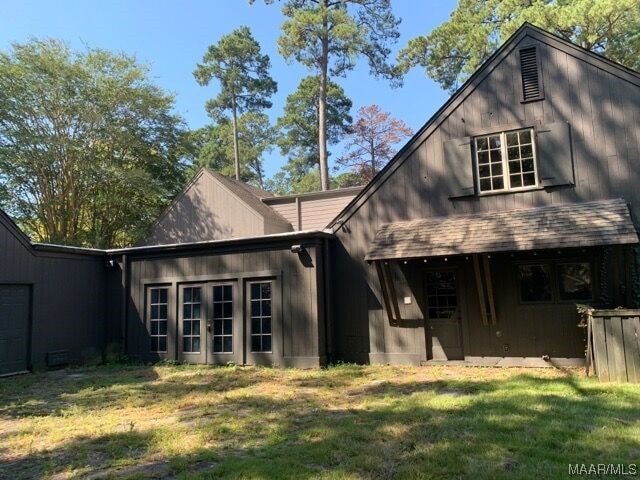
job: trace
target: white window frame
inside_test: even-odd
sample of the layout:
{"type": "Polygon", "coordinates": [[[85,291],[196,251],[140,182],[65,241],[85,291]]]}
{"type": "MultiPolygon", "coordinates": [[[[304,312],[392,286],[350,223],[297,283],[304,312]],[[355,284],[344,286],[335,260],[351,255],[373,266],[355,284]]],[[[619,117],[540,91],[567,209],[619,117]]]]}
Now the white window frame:
{"type": "Polygon", "coordinates": [[[249,283],[248,297],[249,319],[248,333],[249,335],[249,346],[251,354],[272,354],[273,352],[275,335],[274,334],[274,282],[271,280],[256,280],[249,283]],[[268,299],[266,299],[262,297],[262,291],[260,294],[260,298],[254,299],[251,294],[251,287],[254,285],[261,285],[269,283],[271,292],[268,300],[271,302],[271,314],[267,316],[262,315],[262,310],[260,316],[252,316],[252,306],[253,302],[261,302],[268,299]],[[271,350],[253,350],[252,346],[253,336],[259,336],[262,347],[262,337],[269,336],[271,343],[271,350]],[[262,333],[262,319],[269,318],[271,325],[270,333],[266,334],[262,333]],[[261,323],[261,329],[260,333],[254,334],[252,328],[252,323],[254,318],[259,318],[261,323]]]}
{"type": "Polygon", "coordinates": [[[204,322],[203,313],[204,304],[203,300],[204,290],[202,285],[188,285],[183,287],[182,292],[181,305],[182,339],[182,352],[186,354],[200,354],[203,346],[203,326],[204,322]],[[191,316],[189,318],[185,318],[184,313],[184,307],[186,304],[191,305],[191,312],[193,309],[193,305],[198,304],[200,307],[200,313],[199,317],[195,318],[191,316]],[[193,296],[191,301],[186,302],[184,296],[187,289],[193,290],[198,289],[200,290],[200,302],[193,302],[193,296]],[[191,348],[193,348],[193,339],[198,337],[200,349],[196,350],[184,350],[184,338],[190,338],[191,348]],[[184,327],[185,321],[189,321],[191,325],[190,334],[185,336],[184,331],[184,327]],[[197,321],[199,325],[199,333],[196,335],[193,334],[193,321],[197,321]]]}
{"type": "Polygon", "coordinates": [[[473,137],[474,160],[477,191],[479,195],[489,195],[497,193],[524,191],[534,189],[539,187],[537,152],[535,137],[535,129],[532,127],[527,127],[498,132],[479,135],[473,137]],[[511,180],[509,170],[509,164],[506,137],[508,133],[525,131],[528,130],[531,132],[531,140],[533,160],[533,169],[535,183],[531,185],[516,187],[511,187],[511,180]],[[500,142],[503,185],[503,189],[482,190],[480,184],[480,166],[478,158],[478,152],[477,141],[481,138],[488,138],[492,136],[500,136],[500,142]]]}
{"type": "MultiPolygon", "coordinates": [[[[154,286],[148,287],[149,311],[148,309],[149,327],[149,339],[165,337],[165,350],[153,350],[150,344],[150,353],[160,353],[164,354],[168,353],[169,345],[169,313],[170,297],[169,299],[170,292],[168,286],[154,286]],[[158,302],[154,303],[152,297],[152,290],[165,290],[167,295],[166,302],[162,302],[159,298],[158,302]],[[152,307],[157,305],[159,310],[162,305],[166,306],[167,313],[165,317],[152,318],[152,307]],[[166,334],[153,334],[152,325],[154,322],[158,324],[162,322],[166,323],[166,334]]],[[[159,331],[159,324],[158,326],[158,333],[159,331]]]]}
{"type": "Polygon", "coordinates": [[[234,297],[235,293],[235,288],[233,283],[216,283],[211,286],[211,304],[212,308],[211,317],[211,348],[214,355],[229,355],[234,353],[234,328],[235,318],[234,311],[236,306],[234,297]],[[224,299],[219,301],[215,301],[215,295],[214,290],[218,287],[223,288],[227,286],[231,288],[231,296],[229,300],[224,299]],[[214,317],[215,306],[216,302],[222,304],[222,317],[218,318],[214,317]],[[224,317],[224,303],[231,303],[231,317],[224,317]],[[224,321],[231,319],[231,333],[229,334],[224,333],[224,321]],[[224,338],[231,338],[231,351],[224,351],[224,338]],[[222,322],[222,334],[215,334],[215,321],[222,322]],[[216,351],[214,344],[215,338],[221,338],[222,351],[216,351]]]}

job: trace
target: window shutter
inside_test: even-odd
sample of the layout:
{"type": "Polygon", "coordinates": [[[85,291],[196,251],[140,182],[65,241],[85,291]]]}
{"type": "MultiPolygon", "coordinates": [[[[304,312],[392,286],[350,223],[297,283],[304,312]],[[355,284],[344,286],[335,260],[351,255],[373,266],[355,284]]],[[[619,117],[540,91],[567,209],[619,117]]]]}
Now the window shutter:
{"type": "Polygon", "coordinates": [[[446,169],[449,175],[450,187],[450,198],[460,197],[474,195],[475,191],[473,168],[473,162],[470,137],[463,137],[449,140],[444,145],[444,150],[446,169]]]}
{"type": "Polygon", "coordinates": [[[537,145],[539,177],[540,183],[546,187],[550,186],[571,185],[575,184],[574,177],[573,164],[571,146],[570,125],[565,122],[560,122],[543,125],[536,130],[537,138],[537,145]]]}

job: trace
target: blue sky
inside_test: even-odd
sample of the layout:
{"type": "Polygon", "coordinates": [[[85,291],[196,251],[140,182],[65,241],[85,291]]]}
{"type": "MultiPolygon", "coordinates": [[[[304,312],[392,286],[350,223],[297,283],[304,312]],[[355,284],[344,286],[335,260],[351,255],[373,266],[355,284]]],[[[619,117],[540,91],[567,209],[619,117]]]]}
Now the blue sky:
{"type": "MultiPolygon", "coordinates": [[[[14,42],[23,42],[32,37],[51,37],[63,39],[75,48],[82,49],[85,45],[132,53],[141,61],[150,65],[152,77],[157,84],[176,95],[176,111],[185,118],[191,129],[203,126],[209,121],[204,108],[205,101],[216,93],[215,85],[204,88],[197,85],[192,75],[193,70],[208,46],[240,25],[248,25],[272,61],[272,75],[278,82],[278,93],[273,99],[274,105],[269,114],[275,120],[281,112],[287,94],[295,90],[301,78],[309,73],[298,64],[287,64],[278,53],[276,43],[283,19],[278,3],[268,6],[259,0],[250,6],[247,0],[121,0],[101,1],[59,0],[52,2],[22,0],[4,3],[0,26],[0,48],[6,49],[14,42]]],[[[344,79],[336,79],[354,102],[353,114],[360,106],[375,103],[404,121],[416,131],[449,96],[419,70],[411,71],[401,89],[391,89],[387,83],[370,76],[365,60],[344,79]]],[[[394,12],[402,19],[398,49],[410,38],[426,33],[448,18],[455,5],[455,0],[393,0],[394,12]]],[[[286,160],[275,150],[266,157],[265,166],[269,176],[273,175],[286,160]]],[[[332,150],[339,154],[339,146],[332,150]]]]}

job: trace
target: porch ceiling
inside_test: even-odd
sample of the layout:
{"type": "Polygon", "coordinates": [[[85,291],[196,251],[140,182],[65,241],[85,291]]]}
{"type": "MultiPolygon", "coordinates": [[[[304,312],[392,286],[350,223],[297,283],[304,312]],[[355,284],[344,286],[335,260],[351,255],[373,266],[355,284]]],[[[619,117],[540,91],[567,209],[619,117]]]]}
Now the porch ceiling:
{"type": "Polygon", "coordinates": [[[365,257],[367,261],[509,251],[518,251],[557,248],[567,248],[638,243],[638,237],[626,202],[622,199],[547,206],[509,211],[447,216],[386,224],[379,229],[365,257]]]}

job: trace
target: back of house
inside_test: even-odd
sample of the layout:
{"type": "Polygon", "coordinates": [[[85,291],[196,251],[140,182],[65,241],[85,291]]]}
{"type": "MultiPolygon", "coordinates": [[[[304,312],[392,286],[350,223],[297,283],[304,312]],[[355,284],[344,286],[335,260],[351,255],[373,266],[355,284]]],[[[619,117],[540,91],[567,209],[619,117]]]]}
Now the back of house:
{"type": "Polygon", "coordinates": [[[640,149],[640,74],[536,28],[525,24],[439,109],[381,172],[365,187],[279,197],[203,169],[159,218],[138,247],[97,251],[31,244],[8,219],[0,223],[14,247],[0,250],[0,328],[19,309],[23,321],[21,329],[0,329],[0,345],[18,342],[19,349],[0,351],[0,373],[83,358],[81,353],[116,345],[129,357],[146,361],[165,359],[197,363],[228,363],[313,367],[337,360],[373,363],[465,362],[470,364],[515,365],[578,364],[584,361],[585,331],[577,325],[576,303],[608,306],[637,306],[640,282],[637,228],[640,200],[637,186],[640,149]]]}
{"type": "Polygon", "coordinates": [[[564,363],[580,363],[584,357],[586,330],[578,327],[576,303],[613,306],[637,304],[637,236],[632,220],[640,214],[638,175],[640,144],[640,75],[528,24],[511,37],[448,101],[331,225],[337,238],[332,249],[333,319],[337,357],[352,361],[389,363],[461,360],[492,364],[546,364],[542,359],[564,363]]]}

